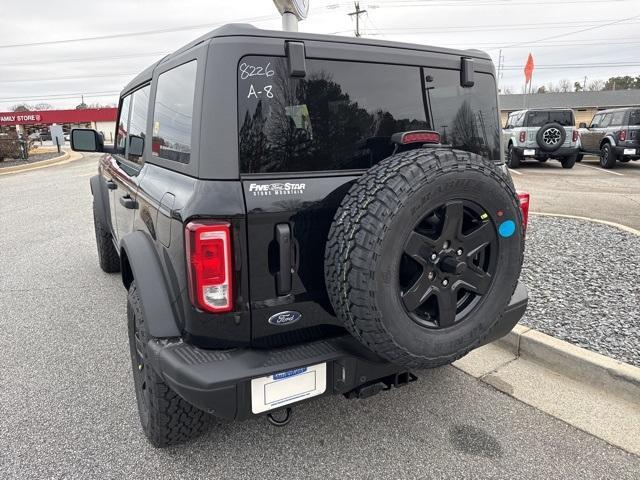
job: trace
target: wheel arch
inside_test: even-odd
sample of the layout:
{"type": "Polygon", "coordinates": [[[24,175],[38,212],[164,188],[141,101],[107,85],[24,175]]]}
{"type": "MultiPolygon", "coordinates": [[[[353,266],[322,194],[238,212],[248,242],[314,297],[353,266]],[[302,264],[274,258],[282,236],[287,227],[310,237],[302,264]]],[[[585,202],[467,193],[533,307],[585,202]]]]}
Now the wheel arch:
{"type": "Polygon", "coordinates": [[[176,315],[170,300],[169,290],[166,283],[161,264],[152,241],[143,231],[135,231],[122,238],[120,252],[123,284],[127,290],[135,279],[142,308],[151,336],[158,338],[173,337],[181,336],[176,319],[176,315]]]}
{"type": "Polygon", "coordinates": [[[611,147],[615,145],[615,141],[610,137],[612,136],[607,136],[603,138],[600,143],[600,148],[601,150],[605,143],[609,143],[611,147]]]}
{"type": "Polygon", "coordinates": [[[100,175],[96,175],[90,178],[90,186],[96,208],[97,215],[99,216],[99,219],[103,225],[108,226],[109,230],[113,233],[113,228],[111,224],[111,214],[110,216],[108,193],[104,180],[100,175]]]}

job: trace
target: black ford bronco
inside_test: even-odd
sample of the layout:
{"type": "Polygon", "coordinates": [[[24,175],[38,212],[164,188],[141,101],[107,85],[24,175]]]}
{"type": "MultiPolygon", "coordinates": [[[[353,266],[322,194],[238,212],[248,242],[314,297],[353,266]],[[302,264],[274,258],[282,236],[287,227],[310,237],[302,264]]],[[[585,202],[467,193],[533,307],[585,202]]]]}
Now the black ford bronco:
{"type": "Polygon", "coordinates": [[[527,289],[518,282],[523,256],[525,221],[522,206],[502,161],[494,66],[487,54],[362,39],[261,30],[245,25],[229,25],[211,32],[149,67],[121,91],[115,145],[106,147],[94,130],[74,129],[71,142],[75,151],[103,151],[98,175],[91,179],[95,228],[100,265],[105,272],[120,272],[128,295],[128,325],[135,389],[143,430],[153,444],[161,447],[182,441],[204,430],[211,415],[234,420],[265,413],[274,422],[286,420],[292,403],[331,393],[359,399],[416,379],[410,370],[449,364],[475,348],[507,334],[523,315],[527,302],[527,289]]]}

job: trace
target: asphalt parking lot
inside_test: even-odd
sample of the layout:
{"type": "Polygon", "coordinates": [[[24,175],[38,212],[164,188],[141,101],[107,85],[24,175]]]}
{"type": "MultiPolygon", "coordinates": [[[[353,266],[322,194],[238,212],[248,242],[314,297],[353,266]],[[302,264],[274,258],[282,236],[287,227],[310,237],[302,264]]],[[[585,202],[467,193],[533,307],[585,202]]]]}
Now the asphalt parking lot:
{"type": "MultiPolygon", "coordinates": [[[[272,426],[262,417],[239,423],[217,422],[208,434],[192,443],[166,450],[155,450],[144,439],[138,421],[130,371],[125,322],[125,294],[118,276],[105,274],[98,267],[92,222],[89,178],[96,170],[96,155],[74,163],[14,175],[0,176],[0,272],[0,417],[0,470],[2,478],[458,478],[593,478],[637,479],[640,474],[640,459],[511,398],[451,367],[418,373],[421,379],[412,385],[363,401],[349,401],[339,397],[324,398],[295,408],[293,422],[283,429],[272,426]]],[[[531,185],[536,209],[542,208],[545,183],[537,180],[538,172],[555,167],[525,165],[516,179],[518,186],[531,185]]],[[[568,173],[581,177],[584,166],[556,173],[568,183],[568,173]]],[[[632,173],[640,183],[640,163],[632,173]]]]}
{"type": "Polygon", "coordinates": [[[531,193],[531,210],[538,212],[568,214],[616,222],[640,230],[640,161],[622,163],[618,162],[615,169],[605,170],[599,167],[598,158],[594,156],[587,156],[570,170],[563,169],[558,161],[550,160],[544,163],[533,160],[526,161],[516,170],[511,170],[515,185],[521,191],[525,191],[531,193]]]}

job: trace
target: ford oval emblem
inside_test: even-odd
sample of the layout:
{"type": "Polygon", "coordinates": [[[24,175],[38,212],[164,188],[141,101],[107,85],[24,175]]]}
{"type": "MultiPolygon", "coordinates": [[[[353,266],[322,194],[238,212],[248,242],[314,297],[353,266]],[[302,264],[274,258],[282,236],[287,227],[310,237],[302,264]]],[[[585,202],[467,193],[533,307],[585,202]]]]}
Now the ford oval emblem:
{"type": "Polygon", "coordinates": [[[280,326],[293,324],[302,318],[302,313],[295,311],[285,311],[274,314],[268,320],[269,323],[273,325],[280,326]]]}

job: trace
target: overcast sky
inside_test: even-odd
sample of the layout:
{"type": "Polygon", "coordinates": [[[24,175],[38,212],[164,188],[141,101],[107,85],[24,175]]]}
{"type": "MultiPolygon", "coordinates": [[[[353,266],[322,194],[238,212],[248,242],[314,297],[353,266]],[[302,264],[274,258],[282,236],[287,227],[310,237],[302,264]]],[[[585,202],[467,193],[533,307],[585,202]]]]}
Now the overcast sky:
{"type": "MultiPolygon", "coordinates": [[[[107,2],[59,0],[31,0],[27,2],[1,1],[0,9],[0,112],[18,103],[49,103],[58,108],[75,107],[84,93],[86,103],[115,103],[120,89],[143,68],[192,39],[219,25],[232,22],[250,23],[265,29],[280,29],[281,22],[272,0],[183,0],[112,0],[107,2]],[[87,40],[87,38],[120,35],[115,38],[87,40]]],[[[497,66],[501,46],[505,68],[499,85],[519,93],[524,82],[522,70],[529,51],[535,58],[534,86],[564,79],[581,82],[621,75],[640,75],[640,0],[362,0],[359,5],[368,12],[361,17],[361,33],[365,37],[461,48],[478,48],[490,52],[497,66]]],[[[300,24],[300,31],[352,35],[356,22],[346,14],[354,10],[353,2],[334,0],[310,0],[310,17],[300,24]]]]}

